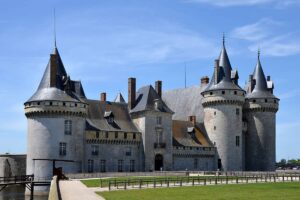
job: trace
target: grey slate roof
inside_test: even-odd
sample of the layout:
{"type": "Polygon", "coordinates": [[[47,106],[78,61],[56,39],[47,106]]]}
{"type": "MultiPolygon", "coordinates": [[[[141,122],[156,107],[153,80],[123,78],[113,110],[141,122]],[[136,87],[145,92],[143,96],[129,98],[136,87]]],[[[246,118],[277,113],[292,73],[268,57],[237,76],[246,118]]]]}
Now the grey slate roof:
{"type": "Polygon", "coordinates": [[[239,85],[235,84],[232,78],[237,77],[238,77],[238,75],[237,70],[232,70],[232,69],[228,55],[226,50],[225,45],[223,45],[219,58],[219,62],[220,70],[217,84],[214,83],[215,76],[214,72],[213,75],[209,84],[205,90],[206,93],[206,91],[217,90],[225,89],[238,90],[243,90],[239,85]]]}
{"type": "Polygon", "coordinates": [[[119,103],[126,103],[121,93],[118,93],[118,94],[115,99],[114,102],[119,103]]]}
{"type": "MultiPolygon", "coordinates": [[[[255,80],[254,84],[253,89],[252,91],[247,90],[246,98],[276,98],[271,92],[269,89],[271,86],[273,87],[273,82],[267,82],[261,64],[259,55],[258,58],[256,66],[253,73],[253,80],[255,80]],[[268,87],[268,83],[269,85],[270,87],[268,87]]],[[[249,85],[248,86],[249,88],[249,85]]]]}
{"type": "Polygon", "coordinates": [[[130,117],[128,109],[128,105],[126,103],[122,104],[113,102],[103,102],[95,100],[88,100],[90,99],[86,100],[89,105],[88,110],[87,124],[86,129],[89,130],[97,130],[112,131],[135,132],[139,132],[136,127],[133,123],[130,117]],[[114,117],[114,123],[110,124],[105,117],[109,116],[111,115],[115,116],[114,117]]]}
{"type": "Polygon", "coordinates": [[[170,113],[172,114],[173,112],[163,101],[159,96],[155,90],[150,84],[149,86],[145,86],[139,89],[136,94],[136,100],[135,107],[129,112],[132,113],[145,111],[154,110],[162,112],[170,113]],[[162,106],[158,109],[155,108],[155,101],[158,100],[159,100],[162,106]]]}
{"type": "Polygon", "coordinates": [[[201,105],[201,101],[203,97],[201,93],[206,87],[206,85],[202,86],[194,86],[187,88],[171,90],[169,91],[163,92],[162,96],[163,100],[170,109],[174,112],[173,117],[172,115],[173,120],[180,120],[187,121],[188,117],[191,116],[196,116],[197,123],[198,122],[203,122],[203,116],[204,118],[202,103],[201,105]]]}
{"type": "Polygon", "coordinates": [[[70,80],[70,79],[67,74],[57,48],[55,46],[53,53],[51,54],[57,56],[57,61],[56,65],[57,71],[56,75],[57,77],[55,87],[50,87],[50,83],[51,69],[51,60],[49,60],[37,90],[33,95],[27,102],[36,101],[51,100],[62,101],[85,102],[85,96],[83,88],[80,81],[76,81],[70,80]]]}

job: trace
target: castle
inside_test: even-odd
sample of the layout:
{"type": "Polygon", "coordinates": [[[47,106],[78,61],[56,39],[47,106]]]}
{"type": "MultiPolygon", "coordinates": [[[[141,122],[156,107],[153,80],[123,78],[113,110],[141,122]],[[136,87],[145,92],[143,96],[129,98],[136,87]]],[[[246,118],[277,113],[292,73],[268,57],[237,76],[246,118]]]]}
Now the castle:
{"type": "Polygon", "coordinates": [[[265,77],[260,60],[259,54],[254,71],[244,89],[239,86],[238,81],[239,77],[238,71],[232,69],[224,43],[219,58],[215,60],[214,71],[211,80],[206,76],[201,79],[201,85],[168,91],[162,91],[162,81],[156,81],[154,87],[150,85],[142,87],[136,90],[136,78],[128,78],[128,101],[126,102],[120,92],[113,101],[106,101],[106,93],[101,93],[99,101],[86,98],[81,82],[72,80],[66,71],[57,48],[55,47],[38,88],[31,98],[25,102],[25,112],[28,122],[27,174],[35,174],[35,178],[52,178],[52,162],[43,159],[55,159],[68,160],[73,162],[56,162],[57,167],[62,167],[65,173],[150,171],[159,170],[208,170],[241,171],[245,170],[254,171],[275,171],[275,151],[276,113],[278,109],[279,99],[273,95],[274,85],[269,76],[265,77]]]}

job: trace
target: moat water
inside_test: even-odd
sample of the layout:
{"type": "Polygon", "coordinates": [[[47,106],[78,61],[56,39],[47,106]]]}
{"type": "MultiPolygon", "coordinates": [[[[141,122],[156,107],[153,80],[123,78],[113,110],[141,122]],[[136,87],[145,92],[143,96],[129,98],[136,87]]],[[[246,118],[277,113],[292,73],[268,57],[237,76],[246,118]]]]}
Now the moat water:
{"type": "MultiPolygon", "coordinates": [[[[23,186],[9,186],[0,192],[0,200],[29,200],[30,198],[30,196],[26,196],[24,195],[25,191],[25,187],[23,186]]],[[[47,200],[48,198],[48,196],[34,196],[34,200],[47,200]]]]}

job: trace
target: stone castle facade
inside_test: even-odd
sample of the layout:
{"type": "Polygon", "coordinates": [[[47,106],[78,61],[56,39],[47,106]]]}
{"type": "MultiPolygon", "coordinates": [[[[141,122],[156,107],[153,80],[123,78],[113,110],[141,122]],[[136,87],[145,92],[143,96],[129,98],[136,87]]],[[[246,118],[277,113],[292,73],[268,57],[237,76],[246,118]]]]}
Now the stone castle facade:
{"type": "Polygon", "coordinates": [[[257,171],[275,171],[275,143],[276,115],[279,99],[273,95],[274,85],[269,76],[265,77],[259,57],[254,72],[250,76],[245,89],[241,88],[238,83],[239,76],[237,70],[232,70],[224,43],[219,57],[215,62],[214,70],[211,81],[207,76],[200,79],[202,85],[162,92],[162,81],[157,81],[154,87],[150,85],[142,87],[136,90],[136,78],[128,78],[128,102],[124,100],[122,94],[118,94],[114,101],[106,101],[106,93],[101,94],[100,100],[91,100],[86,97],[81,82],[72,80],[67,74],[57,48],[55,47],[37,90],[29,100],[25,102],[25,112],[28,122],[27,174],[34,173],[36,178],[51,178],[53,171],[52,162],[43,159],[67,160],[73,162],[56,162],[56,167],[62,167],[65,173],[150,171],[159,170],[209,170],[240,171],[244,170],[257,171]]]}

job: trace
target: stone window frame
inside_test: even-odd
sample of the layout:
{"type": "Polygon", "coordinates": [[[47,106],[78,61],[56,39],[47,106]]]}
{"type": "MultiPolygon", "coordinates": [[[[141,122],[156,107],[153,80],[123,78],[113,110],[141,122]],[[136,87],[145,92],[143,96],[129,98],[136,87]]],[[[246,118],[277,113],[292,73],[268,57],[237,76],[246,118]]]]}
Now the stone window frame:
{"type": "Polygon", "coordinates": [[[99,145],[91,145],[91,155],[94,156],[98,156],[99,154],[99,145]]]}
{"type": "Polygon", "coordinates": [[[88,170],[87,169],[88,173],[90,173],[94,172],[94,160],[92,159],[88,159],[88,168],[87,166],[88,170]]]}
{"type": "Polygon", "coordinates": [[[65,120],[64,121],[64,134],[67,135],[72,135],[72,123],[73,125],[72,120],[68,119],[67,119],[65,120]]]}
{"type": "Polygon", "coordinates": [[[67,143],[65,142],[60,142],[59,145],[59,155],[62,156],[66,156],[67,152],[66,147],[67,149],[67,143]]]}
{"type": "Polygon", "coordinates": [[[101,161],[100,159],[100,172],[106,172],[106,160],[102,159],[101,161]]]}

